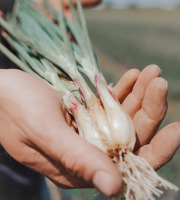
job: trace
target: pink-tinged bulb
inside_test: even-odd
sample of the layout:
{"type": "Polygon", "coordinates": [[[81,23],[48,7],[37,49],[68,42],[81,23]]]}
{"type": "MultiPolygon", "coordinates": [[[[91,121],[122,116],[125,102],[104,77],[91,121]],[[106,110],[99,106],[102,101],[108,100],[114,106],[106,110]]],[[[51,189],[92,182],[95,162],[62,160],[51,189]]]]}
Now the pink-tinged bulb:
{"type": "Polygon", "coordinates": [[[84,106],[80,105],[75,111],[73,114],[77,123],[78,127],[80,131],[80,135],[84,138],[90,143],[101,149],[102,151],[106,153],[107,151],[107,147],[104,141],[105,141],[104,135],[100,133],[95,124],[92,118],[89,114],[87,109],[84,106]]]}
{"type": "MultiPolygon", "coordinates": [[[[104,138],[108,140],[111,145],[113,144],[113,141],[111,140],[109,123],[104,110],[98,98],[94,95],[87,85],[86,82],[79,77],[78,78],[77,76],[76,81],[79,86],[80,91],[84,98],[87,108],[89,112],[90,118],[91,116],[93,123],[94,121],[94,126],[96,126],[96,131],[103,135],[104,138]]],[[[88,72],[91,73],[93,72],[88,72]]]]}
{"type": "Polygon", "coordinates": [[[99,131],[93,119],[86,108],[82,105],[74,98],[72,94],[68,93],[66,93],[63,98],[64,103],[66,107],[73,115],[77,124],[79,133],[81,137],[85,138],[88,142],[94,145],[99,148],[104,152],[106,153],[107,152],[107,148],[104,135],[99,131]]]}
{"type": "Polygon", "coordinates": [[[136,141],[135,132],[134,126],[132,121],[128,114],[123,110],[120,104],[108,89],[104,84],[100,78],[98,78],[97,83],[97,88],[99,95],[104,107],[108,120],[111,132],[111,140],[113,140],[114,147],[115,146],[125,147],[128,148],[131,152],[133,149],[136,141]]]}
{"type": "Polygon", "coordinates": [[[92,119],[93,120],[97,130],[98,130],[99,134],[103,135],[103,136],[106,142],[108,139],[108,143],[111,145],[113,145],[113,141],[111,135],[110,127],[109,124],[105,111],[100,103],[99,99],[94,95],[89,100],[88,106],[89,112],[89,113],[92,119]]]}
{"type": "Polygon", "coordinates": [[[112,138],[114,142],[115,145],[120,145],[120,147],[126,147],[131,151],[133,150],[135,143],[136,139],[135,135],[135,131],[133,123],[129,116],[126,112],[122,110],[121,105],[117,102],[115,102],[114,105],[107,105],[105,109],[107,114],[108,119],[110,124],[112,138]]]}

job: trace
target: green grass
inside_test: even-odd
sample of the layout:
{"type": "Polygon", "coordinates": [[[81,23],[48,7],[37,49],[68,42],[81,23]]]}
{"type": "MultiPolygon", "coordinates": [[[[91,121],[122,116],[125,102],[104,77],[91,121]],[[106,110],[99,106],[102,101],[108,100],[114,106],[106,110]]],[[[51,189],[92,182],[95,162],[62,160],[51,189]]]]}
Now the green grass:
{"type": "MultiPolygon", "coordinates": [[[[142,69],[150,63],[155,63],[159,65],[163,70],[163,72],[166,77],[178,79],[180,74],[180,59],[175,55],[168,55],[168,51],[170,51],[172,47],[162,47],[161,42],[165,46],[164,44],[168,38],[166,38],[165,33],[163,40],[162,37],[163,31],[159,28],[133,24],[121,22],[122,23],[112,22],[107,25],[107,22],[98,22],[94,23],[95,22],[89,22],[90,32],[93,37],[93,40],[96,45],[106,53],[111,56],[115,59],[123,63],[128,67],[137,67],[140,69],[142,69]],[[166,48],[167,53],[163,51],[166,48]],[[163,48],[161,52],[160,48],[163,48]],[[172,71],[172,67],[174,68],[172,71]],[[101,38],[101,40],[98,39],[101,38]],[[179,73],[174,72],[179,72],[179,73]]],[[[169,33],[168,37],[170,38],[171,36],[169,33]]],[[[179,50],[180,53],[180,47],[179,50]]]]}

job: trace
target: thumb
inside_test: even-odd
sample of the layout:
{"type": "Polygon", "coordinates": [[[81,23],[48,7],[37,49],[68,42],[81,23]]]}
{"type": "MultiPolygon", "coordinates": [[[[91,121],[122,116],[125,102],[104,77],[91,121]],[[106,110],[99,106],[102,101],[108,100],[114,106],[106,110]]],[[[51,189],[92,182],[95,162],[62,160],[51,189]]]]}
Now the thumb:
{"type": "MultiPolygon", "coordinates": [[[[62,165],[69,171],[76,175],[81,177],[87,181],[92,182],[96,188],[107,196],[111,196],[119,192],[121,185],[121,177],[120,173],[110,159],[100,150],[94,146],[90,144],[74,132],[71,128],[65,125],[62,130],[62,125],[53,130],[51,130],[51,134],[45,134],[44,135],[42,140],[38,140],[38,147],[50,157],[57,161],[62,165]],[[44,136],[46,135],[46,139],[44,136]]],[[[37,139],[33,140],[37,142],[37,139]]]]}

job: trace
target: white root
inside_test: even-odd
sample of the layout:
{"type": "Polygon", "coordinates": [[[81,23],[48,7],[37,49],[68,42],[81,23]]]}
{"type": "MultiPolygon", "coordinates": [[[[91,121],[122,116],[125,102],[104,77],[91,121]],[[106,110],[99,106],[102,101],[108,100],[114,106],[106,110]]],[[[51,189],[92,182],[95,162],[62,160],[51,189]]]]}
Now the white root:
{"type": "Polygon", "coordinates": [[[118,200],[122,199],[127,200],[155,200],[155,199],[154,195],[158,197],[162,195],[163,191],[159,188],[171,189],[172,190],[178,191],[179,189],[178,187],[167,181],[158,175],[150,165],[145,159],[135,155],[133,153],[129,152],[122,154],[122,150],[120,153],[120,160],[117,164],[118,169],[121,171],[123,179],[124,185],[122,193],[110,199],[113,200],[118,200]]]}

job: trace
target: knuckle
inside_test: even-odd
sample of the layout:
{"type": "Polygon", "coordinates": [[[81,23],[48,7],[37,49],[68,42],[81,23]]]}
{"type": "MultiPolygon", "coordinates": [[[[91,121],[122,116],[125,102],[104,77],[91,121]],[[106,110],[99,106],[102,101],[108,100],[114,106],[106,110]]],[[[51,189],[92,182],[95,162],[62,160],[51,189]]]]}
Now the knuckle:
{"type": "Polygon", "coordinates": [[[81,160],[79,156],[74,156],[73,158],[67,159],[67,163],[66,164],[68,171],[72,174],[77,176],[81,176],[82,174],[83,169],[82,158],[81,160]]]}

